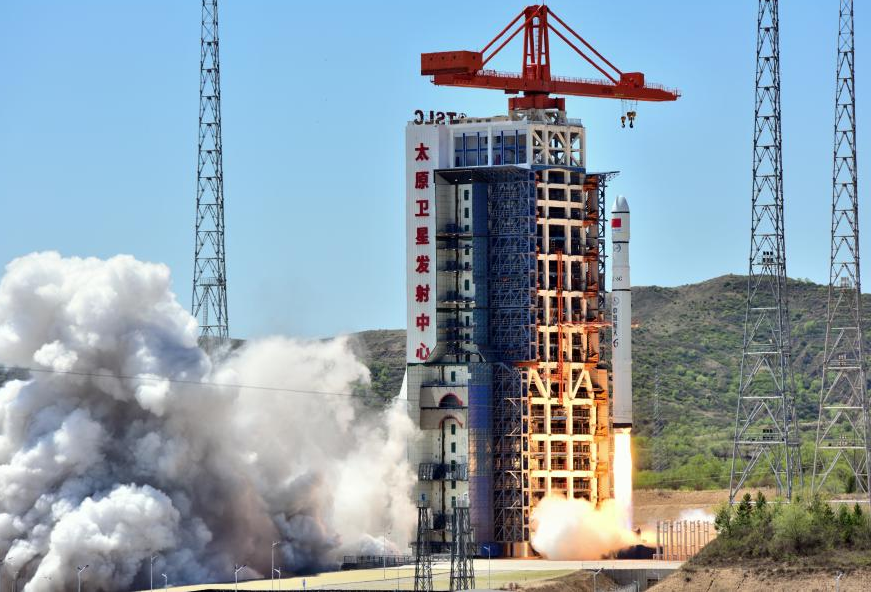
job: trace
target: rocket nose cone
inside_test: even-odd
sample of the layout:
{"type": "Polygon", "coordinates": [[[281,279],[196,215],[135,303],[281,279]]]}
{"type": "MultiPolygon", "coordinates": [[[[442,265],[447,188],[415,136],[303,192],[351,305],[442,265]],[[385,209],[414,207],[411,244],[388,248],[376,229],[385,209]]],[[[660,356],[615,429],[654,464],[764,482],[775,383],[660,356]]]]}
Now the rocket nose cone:
{"type": "Polygon", "coordinates": [[[629,212],[629,208],[628,203],[625,197],[620,194],[615,201],[611,211],[614,212],[629,212]]]}

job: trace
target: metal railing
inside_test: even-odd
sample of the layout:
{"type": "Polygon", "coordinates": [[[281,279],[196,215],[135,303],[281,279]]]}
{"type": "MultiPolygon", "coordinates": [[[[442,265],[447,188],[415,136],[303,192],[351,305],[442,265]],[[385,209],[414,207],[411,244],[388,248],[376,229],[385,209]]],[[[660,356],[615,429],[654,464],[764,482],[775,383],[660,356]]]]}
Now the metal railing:
{"type": "Polygon", "coordinates": [[[683,561],[695,556],[710,542],[716,537],[716,532],[711,522],[678,520],[676,521],[657,521],[656,550],[653,559],[683,561]]]}

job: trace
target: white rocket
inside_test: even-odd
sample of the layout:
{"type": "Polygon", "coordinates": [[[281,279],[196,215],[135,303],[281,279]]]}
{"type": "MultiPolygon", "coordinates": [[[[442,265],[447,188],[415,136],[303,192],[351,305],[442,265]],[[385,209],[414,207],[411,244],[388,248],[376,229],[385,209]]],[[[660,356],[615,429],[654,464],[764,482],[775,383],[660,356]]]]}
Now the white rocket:
{"type": "Polygon", "coordinates": [[[629,252],[630,228],[630,218],[629,207],[625,197],[619,195],[612,209],[611,229],[612,249],[612,308],[611,312],[612,324],[612,374],[613,378],[612,411],[614,428],[628,428],[632,426],[632,366],[631,333],[631,294],[629,252]]]}

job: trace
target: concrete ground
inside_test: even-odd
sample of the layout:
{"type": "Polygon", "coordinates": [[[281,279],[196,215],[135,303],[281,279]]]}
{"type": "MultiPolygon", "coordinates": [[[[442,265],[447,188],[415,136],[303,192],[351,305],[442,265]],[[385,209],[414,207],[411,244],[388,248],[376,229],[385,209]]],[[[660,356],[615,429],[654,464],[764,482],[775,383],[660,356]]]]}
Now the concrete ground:
{"type": "MultiPolygon", "coordinates": [[[[682,562],[673,562],[645,560],[559,561],[532,559],[493,559],[490,563],[485,559],[476,559],[475,563],[476,581],[477,588],[497,589],[511,583],[526,584],[567,575],[579,570],[618,569],[677,569],[682,562]]],[[[275,584],[274,590],[303,590],[303,579],[307,590],[330,589],[355,590],[414,590],[414,565],[396,568],[357,570],[330,572],[309,576],[283,579],[275,584]]],[[[433,584],[435,589],[448,589],[450,564],[446,562],[438,562],[433,564],[433,584]]],[[[222,584],[208,584],[168,588],[175,592],[191,592],[209,590],[233,590],[235,585],[231,582],[222,584]]],[[[272,590],[270,580],[239,582],[239,590],[272,590]]]]}

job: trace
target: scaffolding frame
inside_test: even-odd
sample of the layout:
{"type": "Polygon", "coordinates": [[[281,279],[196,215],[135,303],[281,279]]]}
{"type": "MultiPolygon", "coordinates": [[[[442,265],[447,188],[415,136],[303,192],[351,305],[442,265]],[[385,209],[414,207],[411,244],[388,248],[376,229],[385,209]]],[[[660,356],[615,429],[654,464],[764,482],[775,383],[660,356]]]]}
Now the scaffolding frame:
{"type": "Polygon", "coordinates": [[[528,428],[526,372],[516,364],[532,361],[536,355],[534,338],[535,322],[536,208],[535,177],[533,172],[515,168],[495,168],[490,171],[488,206],[489,232],[489,271],[490,343],[496,362],[493,369],[493,441],[494,537],[497,542],[509,545],[527,543],[529,538],[528,428]]]}

